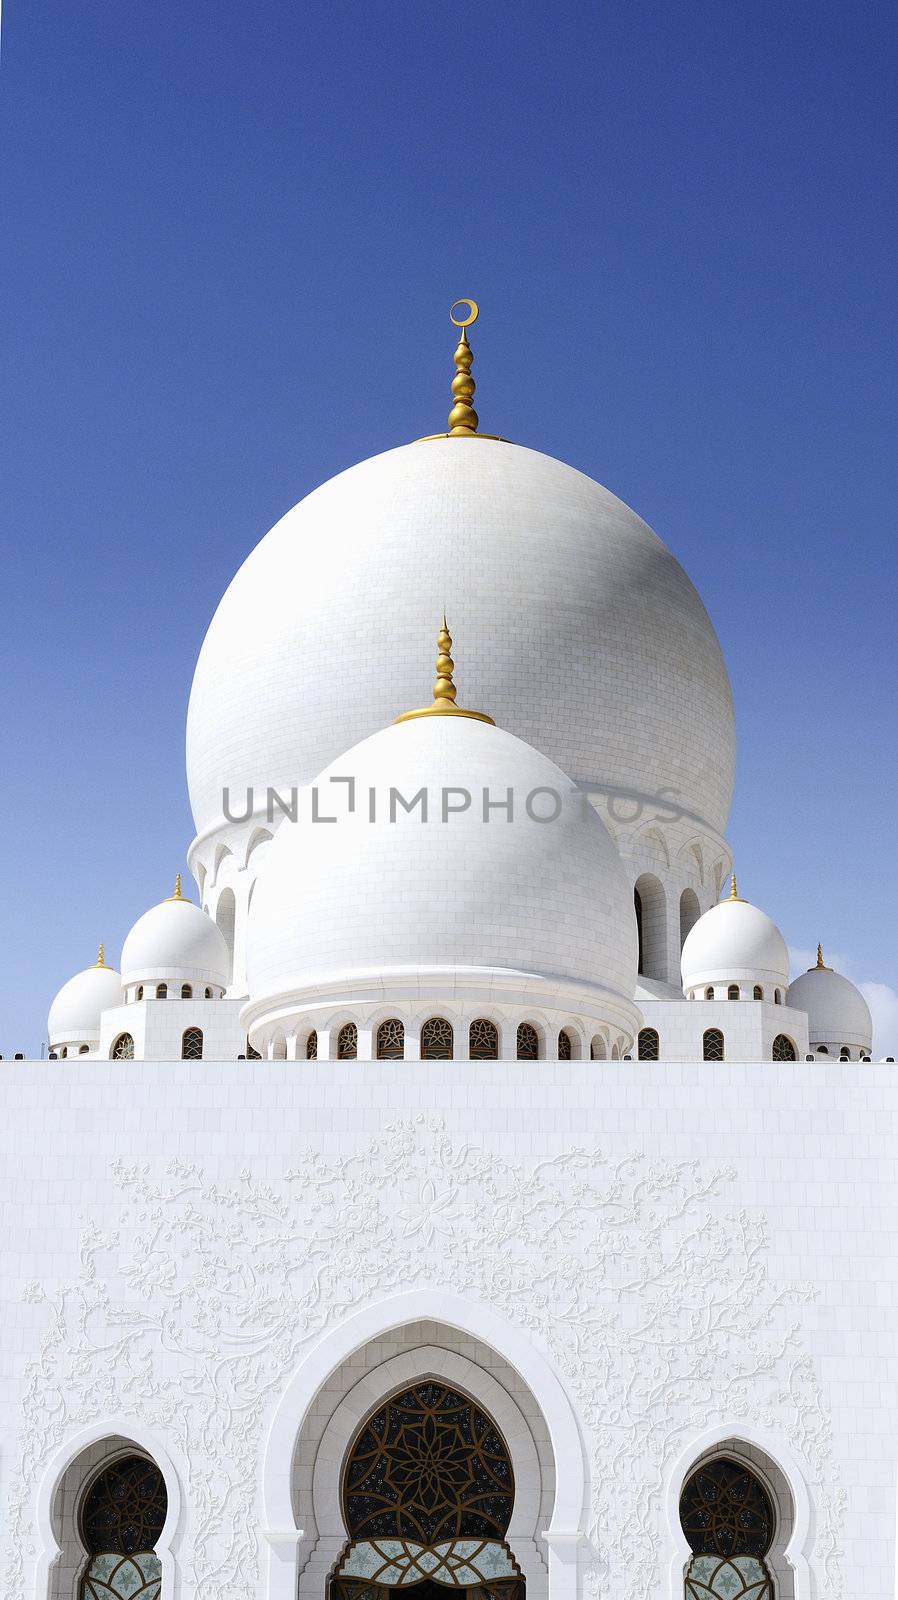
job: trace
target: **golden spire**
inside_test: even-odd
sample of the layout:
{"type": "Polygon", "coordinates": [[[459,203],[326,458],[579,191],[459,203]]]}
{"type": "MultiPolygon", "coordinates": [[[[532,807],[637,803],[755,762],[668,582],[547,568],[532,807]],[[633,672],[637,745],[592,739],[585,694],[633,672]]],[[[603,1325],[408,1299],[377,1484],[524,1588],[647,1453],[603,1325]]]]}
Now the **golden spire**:
{"type": "Polygon", "coordinates": [[[104,949],[104,944],[101,942],[98,947],[98,952],[97,959],[94,965],[97,968],[101,968],[106,967],[104,949]]]}
{"type": "Polygon", "coordinates": [[[471,436],[476,434],[478,425],[478,414],[471,404],[476,386],[471,374],[473,355],[468,341],[467,330],[478,318],[479,310],[476,302],[464,298],[455,302],[450,310],[450,319],[461,331],[460,340],[454,354],[456,373],[451,385],[454,403],[448,417],[448,432],[450,436],[471,436]],[[459,317],[454,314],[459,307],[467,308],[467,316],[459,317]]]}
{"type": "Polygon", "coordinates": [[[816,963],[815,967],[807,970],[833,970],[826,966],[823,958],[822,945],[818,942],[816,963]]]}
{"type": "Polygon", "coordinates": [[[730,892],[728,897],[729,901],[739,901],[741,897],[738,895],[736,875],[733,871],[730,881],[730,892]]]}
{"type": "Polygon", "coordinates": [[[452,640],[444,613],[437,641],[436,676],[433,692],[433,704],[427,707],[406,712],[394,719],[397,723],[426,716],[452,714],[482,721],[493,725],[493,719],[484,713],[459,707],[456,703],[457,691],[453,678],[454,664],[451,654],[452,640]]]}
{"type": "Polygon", "coordinates": [[[181,879],[181,875],[179,871],[176,875],[174,891],[172,895],[168,897],[168,901],[180,901],[184,898],[182,894],[181,879]]]}

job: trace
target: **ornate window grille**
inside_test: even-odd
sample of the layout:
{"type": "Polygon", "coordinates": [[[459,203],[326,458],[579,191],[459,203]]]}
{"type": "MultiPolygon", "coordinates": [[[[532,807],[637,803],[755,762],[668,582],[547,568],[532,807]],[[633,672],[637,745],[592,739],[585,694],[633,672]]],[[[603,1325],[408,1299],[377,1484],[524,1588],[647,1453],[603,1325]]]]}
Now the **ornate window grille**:
{"type": "Polygon", "coordinates": [[[755,1001],[759,1001],[763,999],[763,988],[759,985],[755,985],[753,989],[753,997],[755,1001]]]}
{"type": "Polygon", "coordinates": [[[156,998],[160,1000],[168,998],[168,987],[167,983],[163,982],[157,985],[156,990],[156,998]]]}
{"type": "Polygon", "coordinates": [[[570,1034],[566,1030],[562,1029],[559,1033],[557,1051],[559,1061],[570,1061],[572,1058],[572,1046],[570,1034]]]}
{"type": "Polygon", "coordinates": [[[740,997],[740,990],[738,985],[734,984],[728,986],[727,997],[729,1001],[737,1001],[740,997]]]}
{"type": "Polygon", "coordinates": [[[317,1060],[318,1056],[318,1039],[317,1030],[311,1030],[306,1041],[306,1060],[317,1060]]]}
{"type": "Polygon", "coordinates": [[[773,1507],[764,1485],[746,1466],[727,1457],[717,1457],[697,1467],[683,1487],[680,1503],[680,1523],[693,1553],[685,1577],[686,1600],[773,1600],[773,1590],[765,1558],[772,1542],[775,1524],[773,1507]]]}
{"type": "Polygon", "coordinates": [[[213,991],[211,987],[207,986],[204,991],[204,998],[209,999],[213,998],[213,991]]]}
{"type": "Polygon", "coordinates": [[[708,1061],[724,1061],[724,1036],[721,1030],[712,1028],[705,1031],[703,1035],[703,1060],[708,1061]]]}
{"type": "Polygon", "coordinates": [[[116,1060],[129,1060],[134,1059],[134,1039],[129,1033],[122,1033],[115,1040],[112,1048],[111,1059],[116,1060]]]}
{"type": "Polygon", "coordinates": [[[341,1027],[338,1037],[338,1059],[356,1059],[358,1050],[358,1033],[356,1023],[348,1022],[341,1027]]]}
{"type": "Polygon", "coordinates": [[[493,1022],[485,1018],[476,1018],[471,1022],[469,1030],[469,1059],[474,1060],[489,1060],[498,1059],[499,1049],[499,1030],[493,1022]]]}
{"type": "Polygon", "coordinates": [[[261,1059],[261,1054],[253,1048],[247,1035],[245,1046],[245,1054],[247,1060],[257,1060],[261,1059]]]}
{"type": "Polygon", "coordinates": [[[452,1025],[444,1018],[437,1017],[428,1019],[423,1025],[421,1031],[421,1059],[448,1060],[453,1058],[454,1038],[452,1025]]]}
{"type": "Polygon", "coordinates": [[[644,1028],[638,1033],[638,1059],[657,1062],[660,1058],[660,1039],[657,1030],[650,1028],[644,1028]]]}
{"type": "Polygon", "coordinates": [[[81,1515],[81,1536],[90,1558],[81,1585],[82,1600],[159,1600],[161,1588],[161,1564],[154,1551],[166,1519],[167,1497],[161,1473],[152,1461],[136,1456],[126,1456],[110,1463],[97,1477],[85,1497],[81,1515]]]}
{"type": "Polygon", "coordinates": [[[791,1040],[785,1034],[778,1034],[773,1041],[772,1058],[774,1062],[797,1061],[797,1055],[795,1047],[791,1040]]]}
{"type": "Polygon", "coordinates": [[[705,990],[705,999],[710,1001],[714,999],[714,990],[713,986],[708,986],[705,990]]]}
{"type": "Polygon", "coordinates": [[[404,1026],[401,1020],[392,1018],[382,1021],[378,1028],[376,1039],[376,1053],[377,1059],[402,1059],[404,1055],[404,1026]]]}
{"type": "Polygon", "coordinates": [[[537,1060],[539,1056],[539,1036],[536,1028],[532,1024],[524,1022],[519,1025],[517,1031],[516,1047],[517,1059],[522,1060],[537,1060]]]}
{"type": "Polygon", "coordinates": [[[186,983],[181,985],[181,999],[188,999],[192,998],[193,993],[191,985],[186,983]]]}
{"type": "Polygon", "coordinates": [[[203,1060],[203,1031],[196,1027],[189,1027],[182,1033],[181,1052],[181,1060],[203,1060]]]}

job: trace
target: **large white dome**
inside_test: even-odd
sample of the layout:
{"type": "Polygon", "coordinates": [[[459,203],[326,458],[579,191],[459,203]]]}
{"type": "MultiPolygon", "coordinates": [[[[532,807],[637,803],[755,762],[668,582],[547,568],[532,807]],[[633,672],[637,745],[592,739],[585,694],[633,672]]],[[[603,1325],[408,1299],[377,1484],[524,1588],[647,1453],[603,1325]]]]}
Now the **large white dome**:
{"type": "Polygon", "coordinates": [[[138,983],[188,983],[225,988],[229,980],[229,952],[225,938],[215,922],[190,900],[177,894],[151,908],[138,919],[127,936],[122,951],[122,984],[128,986],[138,983]]]}
{"type": "Polygon", "coordinates": [[[700,917],[688,934],[683,945],[681,963],[683,987],[687,990],[705,985],[750,983],[783,990],[788,982],[789,968],[788,950],[780,930],[768,915],[750,903],[734,895],[718,903],[700,917]]]}
{"type": "Polygon", "coordinates": [[[198,835],[216,827],[222,816],[222,789],[230,790],[232,813],[243,813],[248,785],[262,810],[268,784],[282,792],[310,781],[324,766],[420,697],[421,664],[431,649],[433,621],[446,608],[464,658],[462,689],[472,683],[499,723],[544,753],[578,781],[633,799],[661,800],[722,832],[729,810],[734,770],[734,724],[729,682],[715,632],[695,588],[671,553],[643,521],[607,489],[561,462],[529,449],[481,438],[441,438],[413,443],[365,461],[327,482],[287,513],[244,562],[218,607],[200,653],[190,700],[187,735],[188,780],[198,835]],[[520,692],[523,651],[534,664],[525,696],[520,692]]]}
{"type": "Polygon", "coordinates": [[[100,961],[75,975],[64,984],[53,1000],[48,1017],[48,1040],[51,1048],[73,1044],[95,1044],[99,1042],[102,1012],[122,1004],[122,986],[119,972],[100,961]]]}
{"type": "Polygon", "coordinates": [[[823,1044],[830,1053],[838,1053],[844,1045],[853,1051],[869,1051],[872,1046],[872,1017],[865,998],[853,983],[843,975],[823,965],[817,965],[799,976],[789,987],[787,998],[788,1005],[807,1013],[808,1019],[808,1033],[812,1049],[823,1044]]]}
{"type": "Polygon", "coordinates": [[[608,1002],[620,1027],[634,1019],[637,942],[632,893],[611,835],[568,777],[542,755],[504,730],[461,716],[426,716],[380,731],[337,760],[316,782],[318,814],[339,819],[329,824],[313,821],[313,790],[301,794],[298,820],[282,822],[260,870],[248,918],[248,1024],[258,1023],[332,992],[360,996],[376,991],[426,999],[435,983],[458,983],[487,974],[495,994],[522,994],[522,984],[586,997],[581,1010],[608,1002]],[[483,790],[495,801],[512,794],[513,820],[497,809],[484,821],[483,790]],[[443,793],[455,791],[447,806],[462,805],[459,789],[472,796],[467,810],[442,814],[443,793]],[[426,790],[427,819],[422,819],[423,800],[408,812],[390,793],[411,799],[426,790]],[[348,778],[354,780],[355,809],[350,812],[348,778]],[[369,820],[373,792],[376,821],[369,820]]]}

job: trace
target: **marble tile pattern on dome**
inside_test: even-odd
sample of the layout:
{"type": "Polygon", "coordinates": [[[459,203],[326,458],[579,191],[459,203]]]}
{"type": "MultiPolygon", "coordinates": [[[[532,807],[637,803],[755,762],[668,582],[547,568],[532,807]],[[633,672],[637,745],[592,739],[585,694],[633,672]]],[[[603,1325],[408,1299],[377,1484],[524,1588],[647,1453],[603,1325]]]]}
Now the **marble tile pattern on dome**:
{"type": "Polygon", "coordinates": [[[299,502],[248,554],[213,615],[195,670],[187,722],[187,775],[196,835],[184,846],[195,889],[179,871],[114,952],[92,940],[49,1006],[46,1060],[4,1062],[4,1330],[0,1433],[6,1500],[0,1545],[9,1600],[440,1600],[462,1589],[465,1600],[884,1600],[895,1593],[898,1295],[895,1064],[877,1059],[866,999],[824,954],[794,981],[774,907],[755,906],[725,837],[735,769],[734,700],[714,625],[678,559],[636,513],[587,475],[502,435],[475,361],[477,302],[456,301],[445,428],[348,468],[299,502]]]}

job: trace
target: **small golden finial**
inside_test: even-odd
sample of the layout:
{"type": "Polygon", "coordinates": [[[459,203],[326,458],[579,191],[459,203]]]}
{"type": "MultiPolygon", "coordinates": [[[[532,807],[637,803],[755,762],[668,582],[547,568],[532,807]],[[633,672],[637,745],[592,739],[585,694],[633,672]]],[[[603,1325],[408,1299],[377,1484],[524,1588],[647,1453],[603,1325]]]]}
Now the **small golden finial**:
{"type": "Polygon", "coordinates": [[[822,944],[818,942],[817,950],[817,954],[815,967],[807,970],[833,970],[824,963],[822,948],[822,944]]]}
{"type": "Polygon", "coordinates": [[[104,948],[104,944],[101,942],[98,947],[97,961],[93,965],[98,968],[102,968],[106,966],[104,948]]]}
{"type": "Polygon", "coordinates": [[[450,319],[455,326],[461,329],[461,336],[454,354],[456,373],[451,385],[454,403],[448,417],[448,432],[450,436],[474,436],[477,432],[479,416],[471,404],[476,386],[471,374],[473,355],[468,341],[467,330],[479,317],[478,304],[469,298],[462,298],[454,303],[450,310],[450,319]],[[454,315],[459,307],[467,308],[467,316],[461,317],[454,315]]]}
{"type": "Polygon", "coordinates": [[[181,874],[179,871],[176,875],[174,891],[172,895],[168,897],[168,901],[180,901],[184,898],[182,894],[181,879],[181,874]]]}
{"type": "Polygon", "coordinates": [[[424,716],[453,714],[493,724],[493,719],[484,713],[463,708],[456,704],[457,690],[453,680],[454,662],[451,655],[452,640],[444,612],[437,643],[436,678],[433,691],[433,704],[427,707],[406,712],[394,719],[396,723],[419,718],[424,716]]]}
{"type": "Polygon", "coordinates": [[[737,888],[737,881],[735,872],[733,872],[730,881],[730,892],[728,897],[730,901],[738,901],[740,898],[737,888]]]}

